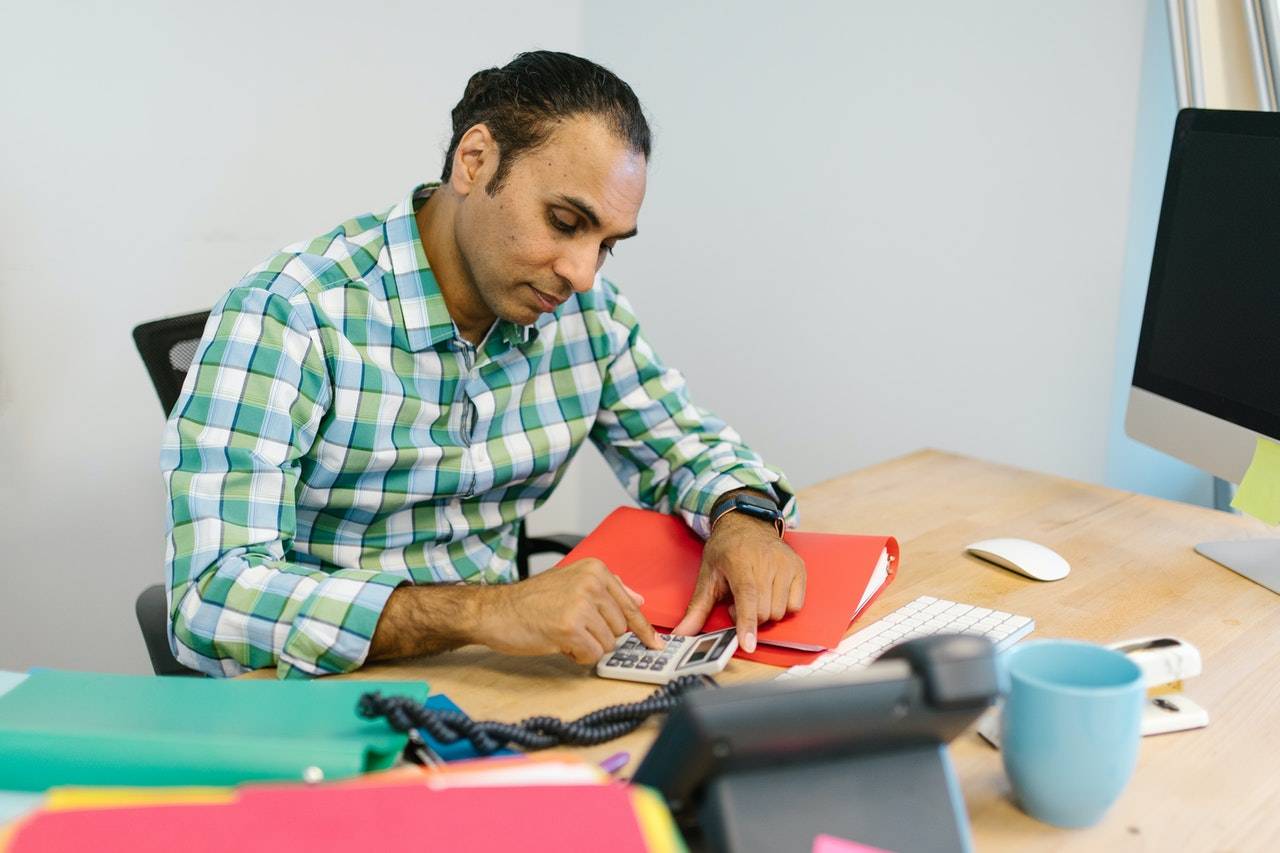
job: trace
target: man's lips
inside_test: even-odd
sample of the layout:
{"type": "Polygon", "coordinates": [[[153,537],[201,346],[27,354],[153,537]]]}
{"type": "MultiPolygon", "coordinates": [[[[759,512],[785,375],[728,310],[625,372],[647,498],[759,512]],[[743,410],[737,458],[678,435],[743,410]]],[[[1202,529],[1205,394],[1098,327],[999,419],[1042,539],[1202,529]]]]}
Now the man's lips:
{"type": "Polygon", "coordinates": [[[533,286],[529,285],[535,296],[535,298],[544,312],[549,312],[553,311],[561,305],[568,297],[557,298],[545,293],[533,286]]]}

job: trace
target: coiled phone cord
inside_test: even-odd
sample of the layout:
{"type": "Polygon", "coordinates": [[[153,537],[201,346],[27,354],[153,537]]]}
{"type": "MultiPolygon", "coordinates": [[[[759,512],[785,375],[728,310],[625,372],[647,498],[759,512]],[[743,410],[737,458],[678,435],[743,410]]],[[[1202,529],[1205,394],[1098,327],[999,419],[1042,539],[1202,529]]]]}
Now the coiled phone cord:
{"type": "Polygon", "coordinates": [[[678,704],[685,692],[706,686],[717,686],[710,676],[687,675],[676,678],[639,702],[608,706],[568,722],[549,716],[529,717],[515,724],[492,721],[475,721],[461,711],[428,709],[417,700],[401,696],[382,696],[378,691],[362,695],[358,703],[358,713],[365,719],[385,718],[394,730],[409,733],[420,727],[441,743],[452,744],[464,738],[469,739],[479,755],[490,755],[509,743],[530,750],[543,749],[559,745],[592,746],[620,737],[633,731],[652,715],[669,712],[678,704]]]}

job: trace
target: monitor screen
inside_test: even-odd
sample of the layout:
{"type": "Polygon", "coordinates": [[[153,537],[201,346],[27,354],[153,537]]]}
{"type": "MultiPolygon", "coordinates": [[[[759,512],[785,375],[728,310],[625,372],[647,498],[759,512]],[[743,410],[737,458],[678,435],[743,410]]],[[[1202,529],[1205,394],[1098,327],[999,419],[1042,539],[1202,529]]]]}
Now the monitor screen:
{"type": "Polygon", "coordinates": [[[1171,154],[1133,380],[1133,385],[1262,434],[1280,438],[1280,114],[1186,109],[1179,114],[1171,154]]]}

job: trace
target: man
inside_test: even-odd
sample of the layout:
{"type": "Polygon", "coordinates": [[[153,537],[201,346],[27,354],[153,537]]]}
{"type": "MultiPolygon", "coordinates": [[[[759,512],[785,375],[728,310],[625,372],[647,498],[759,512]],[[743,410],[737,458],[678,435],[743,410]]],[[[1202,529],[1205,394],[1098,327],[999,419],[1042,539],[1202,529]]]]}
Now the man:
{"type": "Polygon", "coordinates": [[[474,642],[511,654],[562,653],[583,664],[594,662],[628,629],[656,648],[655,632],[636,607],[643,601],[597,560],[583,560],[513,584],[517,524],[548,497],[583,440],[590,437],[640,504],[678,514],[706,540],[703,565],[680,633],[698,632],[715,601],[732,594],[741,645],[753,650],[757,625],[800,608],[804,593],[804,564],[777,535],[783,521],[794,521],[795,501],[781,473],[766,466],[724,423],[690,404],[682,377],[658,361],[619,291],[598,274],[616,244],[636,234],[651,138],[638,101],[627,84],[596,64],[563,53],[534,52],[473,76],[452,115],[453,133],[440,184],[419,186],[386,214],[356,218],[311,241],[287,248],[250,272],[214,308],[183,391],[166,428],[162,464],[170,500],[167,556],[172,647],[180,663],[218,676],[277,664],[281,678],[346,672],[372,660],[433,653],[474,642]]]}

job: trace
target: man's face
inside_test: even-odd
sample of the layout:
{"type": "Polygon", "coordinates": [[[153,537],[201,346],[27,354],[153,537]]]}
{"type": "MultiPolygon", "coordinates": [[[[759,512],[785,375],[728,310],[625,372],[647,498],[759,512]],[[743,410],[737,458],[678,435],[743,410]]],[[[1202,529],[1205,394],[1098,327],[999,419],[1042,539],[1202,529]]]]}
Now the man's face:
{"type": "Polygon", "coordinates": [[[574,291],[586,292],[615,243],[634,234],[646,184],[646,159],[593,117],[578,117],[562,123],[543,146],[523,154],[512,165],[499,191],[491,197],[484,189],[496,169],[496,158],[491,158],[481,168],[460,209],[456,231],[458,247],[479,299],[498,317],[520,325],[532,325],[541,314],[552,311],[574,291]]]}

